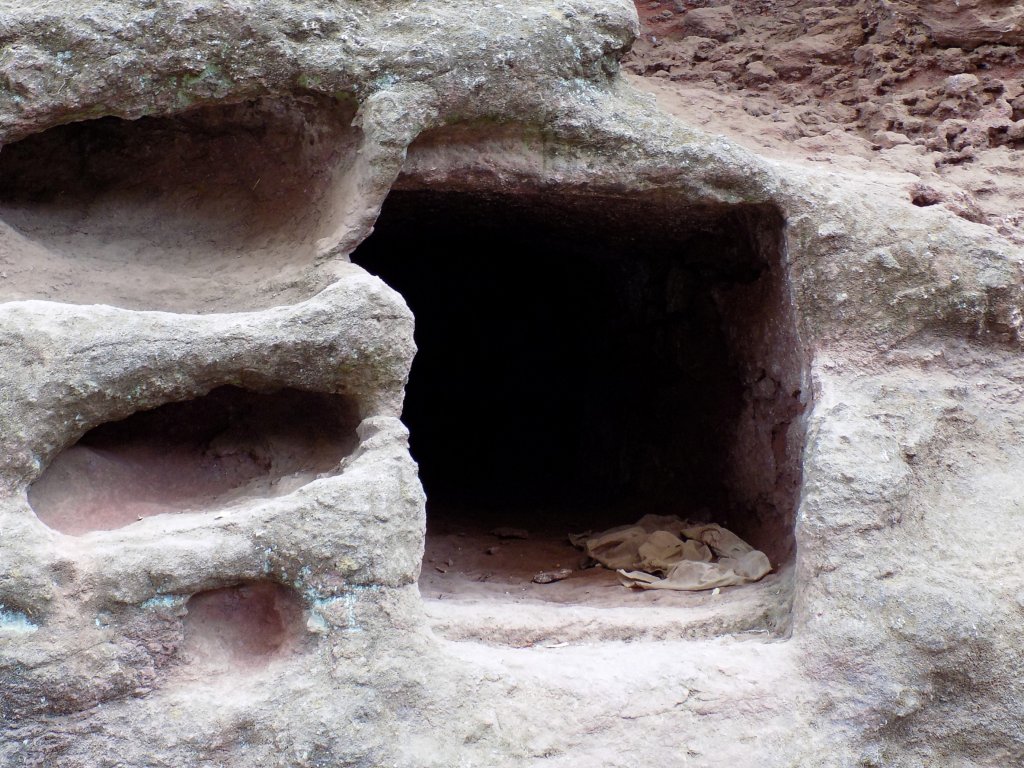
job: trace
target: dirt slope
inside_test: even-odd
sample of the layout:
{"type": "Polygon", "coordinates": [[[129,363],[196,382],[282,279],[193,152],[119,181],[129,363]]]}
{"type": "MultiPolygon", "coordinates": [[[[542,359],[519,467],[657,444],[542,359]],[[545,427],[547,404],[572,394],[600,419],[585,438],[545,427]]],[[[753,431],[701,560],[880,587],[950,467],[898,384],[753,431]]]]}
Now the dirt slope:
{"type": "Polygon", "coordinates": [[[994,0],[933,3],[922,0],[845,0],[827,6],[813,0],[740,0],[730,3],[695,0],[643,0],[637,3],[643,31],[626,62],[626,69],[640,77],[642,86],[654,92],[666,109],[699,121],[762,152],[849,167],[907,174],[907,192],[918,206],[942,204],[968,220],[985,223],[1016,242],[1024,243],[1024,4],[994,0]]]}

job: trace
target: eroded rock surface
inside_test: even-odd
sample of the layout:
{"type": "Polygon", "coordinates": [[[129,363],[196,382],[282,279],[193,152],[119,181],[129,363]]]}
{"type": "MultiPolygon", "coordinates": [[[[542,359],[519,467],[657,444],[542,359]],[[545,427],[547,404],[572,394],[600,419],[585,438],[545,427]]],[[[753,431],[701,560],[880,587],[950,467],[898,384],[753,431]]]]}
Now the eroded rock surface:
{"type": "MultiPolygon", "coordinates": [[[[1013,3],[840,3],[644,3],[621,2],[407,3],[0,2],[0,750],[3,766],[637,766],[1011,766],[1024,760],[1020,670],[1024,543],[1020,333],[1023,303],[1019,211],[1008,202],[1019,183],[1020,14],[1013,3]],[[572,578],[531,588],[562,591],[555,601],[485,594],[457,602],[432,597],[435,581],[420,578],[426,501],[400,416],[415,351],[414,319],[401,294],[347,258],[368,236],[391,189],[424,201],[435,192],[479,199],[478,212],[529,199],[536,222],[561,223],[567,208],[671,244],[677,268],[658,270],[646,244],[622,263],[642,266],[617,286],[656,350],[684,371],[697,317],[728,350],[712,360],[731,372],[735,393],[720,423],[722,510],[732,528],[781,562],[754,590],[627,605],[584,601],[572,578]],[[344,418],[318,420],[315,407],[299,436],[259,408],[212,430],[199,414],[227,391],[249,402],[345,403],[344,418]],[[115,484],[82,485],[86,515],[75,518],[75,472],[108,480],[68,457],[99,448],[120,461],[115,484]],[[100,522],[68,530],[47,523],[37,495],[55,476],[63,518],[100,522]],[[970,185],[997,166],[986,195],[970,185]],[[169,440],[177,417],[188,439],[169,440]],[[155,487],[160,508],[140,507],[155,487]]],[[[672,455],[644,449],[650,424],[634,444],[638,466],[672,474],[672,455]]],[[[514,263],[541,282],[558,252],[539,250],[514,263]]],[[[620,468],[623,489],[649,482],[620,468]]],[[[413,235],[396,245],[421,256],[413,235]]]]}

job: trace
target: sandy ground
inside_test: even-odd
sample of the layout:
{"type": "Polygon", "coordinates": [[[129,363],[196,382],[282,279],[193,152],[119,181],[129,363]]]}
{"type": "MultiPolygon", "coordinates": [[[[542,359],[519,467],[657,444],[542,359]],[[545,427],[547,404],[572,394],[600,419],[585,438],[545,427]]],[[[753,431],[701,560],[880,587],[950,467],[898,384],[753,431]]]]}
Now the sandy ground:
{"type": "Polygon", "coordinates": [[[730,634],[770,636],[787,631],[790,590],[789,569],[785,567],[753,585],[721,589],[718,593],[631,589],[621,585],[615,573],[601,567],[582,568],[587,558],[567,541],[567,531],[557,528],[528,530],[529,538],[503,538],[493,534],[494,524],[429,517],[426,551],[419,587],[436,632],[451,640],[479,640],[489,644],[522,647],[618,640],[699,638],[730,634]],[[532,582],[536,574],[566,568],[573,570],[566,579],[544,584],[532,582]]]}

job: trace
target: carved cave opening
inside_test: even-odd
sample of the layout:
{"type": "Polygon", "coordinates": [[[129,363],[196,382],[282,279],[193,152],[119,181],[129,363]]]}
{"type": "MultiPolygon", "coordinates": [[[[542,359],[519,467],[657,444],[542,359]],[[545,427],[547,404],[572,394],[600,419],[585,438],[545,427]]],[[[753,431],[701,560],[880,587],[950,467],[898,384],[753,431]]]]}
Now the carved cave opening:
{"type": "Polygon", "coordinates": [[[357,446],[358,411],[355,402],[344,396],[290,389],[264,393],[225,385],[195,399],[170,403],[95,427],[57,455],[29,489],[28,500],[39,519],[54,530],[73,535],[120,528],[152,515],[225,510],[236,504],[290,493],[323,473],[332,472],[357,446]]]}
{"type": "MultiPolygon", "coordinates": [[[[391,192],[373,234],[353,253],[353,260],[402,293],[415,315],[418,351],[409,380],[403,417],[427,495],[428,535],[421,590],[444,595],[455,578],[526,590],[536,569],[577,566],[581,555],[566,544],[565,534],[631,523],[648,512],[721,523],[764,551],[778,568],[791,561],[807,388],[783,261],[782,219],[773,208],[756,206],[693,207],[668,198],[407,190],[391,192]],[[499,527],[526,529],[529,539],[501,539],[490,532],[499,527]]],[[[543,587],[543,599],[555,597],[571,580],[543,587]]]]}

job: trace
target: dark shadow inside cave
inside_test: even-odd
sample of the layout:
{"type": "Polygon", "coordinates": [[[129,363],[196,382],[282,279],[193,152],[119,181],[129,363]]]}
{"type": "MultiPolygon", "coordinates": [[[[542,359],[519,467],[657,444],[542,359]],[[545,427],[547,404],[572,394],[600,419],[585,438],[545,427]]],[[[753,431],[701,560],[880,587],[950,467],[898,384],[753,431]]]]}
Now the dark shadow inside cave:
{"type": "Polygon", "coordinates": [[[793,555],[793,518],[799,485],[804,377],[782,260],[781,217],[768,206],[686,207],[671,200],[534,194],[508,196],[458,192],[400,191],[388,198],[373,235],[355,252],[352,259],[402,293],[416,317],[417,354],[410,377],[403,416],[428,498],[428,561],[444,572],[459,558],[431,547],[439,535],[481,535],[498,526],[529,529],[532,539],[629,523],[648,512],[722,523],[781,563],[793,555]]]}

